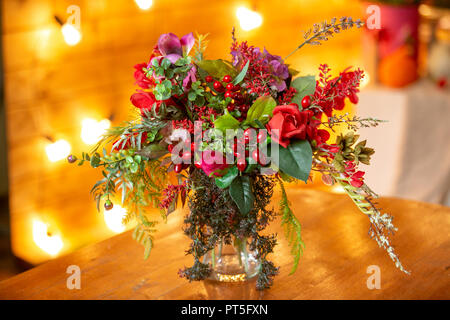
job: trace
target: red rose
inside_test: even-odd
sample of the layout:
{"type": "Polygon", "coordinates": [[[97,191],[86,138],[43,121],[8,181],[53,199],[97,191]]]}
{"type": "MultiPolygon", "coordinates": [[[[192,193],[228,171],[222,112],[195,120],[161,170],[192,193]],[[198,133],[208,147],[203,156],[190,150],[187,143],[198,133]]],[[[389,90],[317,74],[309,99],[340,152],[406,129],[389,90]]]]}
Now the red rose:
{"type": "Polygon", "coordinates": [[[136,107],[140,109],[142,117],[143,116],[145,116],[145,111],[150,112],[154,109],[154,110],[157,114],[162,103],[164,103],[167,105],[176,105],[172,99],[164,100],[157,100],[152,92],[137,92],[132,95],[130,99],[131,103],[136,107]]]}
{"type": "Polygon", "coordinates": [[[308,123],[314,113],[310,110],[300,111],[297,106],[290,104],[292,105],[286,105],[278,106],[274,109],[272,118],[269,122],[267,127],[273,139],[282,146],[286,148],[289,144],[291,139],[306,139],[307,135],[307,130],[311,130],[311,128],[308,129],[308,123]],[[278,130],[278,134],[277,132],[271,130],[278,130]]]}

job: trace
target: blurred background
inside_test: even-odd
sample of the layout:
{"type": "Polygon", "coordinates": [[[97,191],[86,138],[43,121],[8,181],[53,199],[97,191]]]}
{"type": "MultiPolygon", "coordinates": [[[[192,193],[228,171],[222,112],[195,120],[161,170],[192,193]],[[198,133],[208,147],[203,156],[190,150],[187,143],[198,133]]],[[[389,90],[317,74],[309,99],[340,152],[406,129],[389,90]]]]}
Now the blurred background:
{"type": "MultiPolygon", "coordinates": [[[[361,93],[358,109],[349,104],[343,112],[364,117],[370,116],[390,121],[378,128],[361,130],[361,134],[376,150],[371,167],[364,167],[367,183],[381,195],[449,205],[450,157],[450,96],[448,83],[450,74],[450,1],[391,0],[372,2],[353,0],[266,0],[262,1],[228,0],[217,1],[183,0],[2,0],[1,5],[1,42],[0,167],[0,281],[33,266],[122,232],[126,229],[121,223],[124,210],[117,203],[109,213],[97,212],[89,191],[101,174],[86,167],[77,168],[68,165],[65,159],[69,153],[79,154],[90,149],[104,130],[127,119],[130,109],[129,97],[135,90],[133,74],[135,64],[148,61],[152,49],[161,33],[172,32],[180,36],[192,31],[209,35],[208,58],[230,58],[231,32],[234,25],[239,40],[246,40],[253,45],[267,48],[269,52],[284,57],[302,42],[303,31],[324,20],[344,16],[367,20],[367,27],[342,33],[318,47],[306,47],[286,61],[303,75],[316,74],[320,63],[327,63],[336,74],[349,66],[361,67],[367,74],[361,93]]],[[[325,189],[330,192],[341,192],[338,188],[324,186],[319,180],[305,187],[325,189]]]]}

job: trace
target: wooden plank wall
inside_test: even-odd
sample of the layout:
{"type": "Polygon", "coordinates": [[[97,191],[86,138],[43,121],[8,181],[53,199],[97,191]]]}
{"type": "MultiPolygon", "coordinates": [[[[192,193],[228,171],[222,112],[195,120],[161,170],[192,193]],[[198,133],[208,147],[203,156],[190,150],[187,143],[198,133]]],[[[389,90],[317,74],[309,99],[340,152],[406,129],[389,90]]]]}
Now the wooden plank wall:
{"type": "MultiPolygon", "coordinates": [[[[141,11],[132,0],[4,0],[2,4],[5,95],[7,126],[11,220],[13,251],[19,257],[35,264],[50,257],[36,247],[30,237],[30,217],[37,217],[51,224],[49,232],[59,232],[66,241],[63,252],[70,251],[87,243],[107,237],[113,234],[105,228],[101,214],[97,214],[88,191],[99,175],[86,168],[69,167],[64,161],[52,163],[47,160],[44,148],[48,141],[43,137],[48,134],[56,139],[63,138],[71,143],[73,152],[78,153],[89,148],[80,140],[80,122],[85,117],[102,119],[114,112],[116,124],[125,119],[130,109],[129,97],[133,91],[133,64],[146,61],[160,33],[171,32],[181,35],[191,31],[210,33],[209,58],[228,58],[231,28],[236,25],[238,38],[247,38],[254,45],[265,46],[269,51],[283,56],[289,53],[303,37],[301,32],[311,24],[334,16],[347,15],[360,16],[358,0],[333,0],[247,1],[154,0],[150,11],[141,11]],[[58,15],[65,21],[67,17],[66,8],[74,4],[81,8],[82,41],[73,48],[65,44],[53,15],[58,15]],[[254,6],[263,16],[263,26],[247,33],[239,28],[235,13],[239,5],[254,6]]],[[[319,63],[327,61],[334,69],[360,63],[359,30],[339,36],[320,48],[306,48],[303,53],[292,58],[289,62],[306,74],[316,71],[319,63]]]]}

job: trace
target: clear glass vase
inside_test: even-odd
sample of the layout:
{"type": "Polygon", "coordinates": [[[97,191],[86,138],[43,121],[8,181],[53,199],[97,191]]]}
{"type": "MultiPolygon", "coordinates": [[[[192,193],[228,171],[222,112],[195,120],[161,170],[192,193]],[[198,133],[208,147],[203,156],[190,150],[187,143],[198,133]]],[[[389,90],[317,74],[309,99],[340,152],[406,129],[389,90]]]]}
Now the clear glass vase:
{"type": "Polygon", "coordinates": [[[205,288],[210,299],[233,299],[237,300],[250,299],[258,299],[262,297],[262,292],[256,290],[256,281],[260,267],[260,261],[257,257],[257,252],[249,250],[247,239],[235,237],[230,245],[221,240],[218,245],[204,256],[204,263],[210,264],[212,268],[211,274],[204,282],[205,288]]]}

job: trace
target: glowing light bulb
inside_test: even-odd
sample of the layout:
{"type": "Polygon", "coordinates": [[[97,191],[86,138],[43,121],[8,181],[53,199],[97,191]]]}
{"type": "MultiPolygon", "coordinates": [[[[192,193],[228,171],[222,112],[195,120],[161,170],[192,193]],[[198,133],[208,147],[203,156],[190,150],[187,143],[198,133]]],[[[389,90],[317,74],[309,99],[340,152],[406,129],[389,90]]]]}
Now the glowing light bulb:
{"type": "Polygon", "coordinates": [[[110,210],[104,210],[104,219],[106,224],[108,228],[114,232],[119,233],[125,231],[126,227],[122,222],[127,213],[125,209],[119,205],[115,204],[114,203],[114,207],[110,210]]]}
{"type": "Polygon", "coordinates": [[[256,28],[260,26],[261,26],[263,20],[261,15],[258,13],[254,11],[248,9],[244,7],[239,7],[236,12],[236,15],[239,20],[241,28],[246,31],[248,31],[256,28]]]}
{"type": "Polygon", "coordinates": [[[63,35],[65,41],[68,45],[73,46],[79,43],[80,42],[82,37],[80,31],[71,24],[66,23],[61,27],[61,31],[63,35]]]}
{"type": "Polygon", "coordinates": [[[46,146],[45,148],[48,159],[52,162],[55,162],[61,160],[65,158],[70,154],[71,148],[70,144],[65,140],[61,139],[59,140],[46,146]]]}
{"type": "Polygon", "coordinates": [[[64,245],[62,240],[59,235],[49,235],[48,226],[43,222],[39,220],[35,219],[32,223],[32,232],[33,240],[38,247],[47,253],[52,256],[56,256],[60,252],[64,245]]]}
{"type": "Polygon", "coordinates": [[[370,77],[369,73],[365,70],[364,71],[364,76],[361,80],[360,85],[360,89],[364,88],[368,86],[370,82],[370,77]]]}
{"type": "Polygon", "coordinates": [[[98,142],[102,136],[111,125],[110,121],[106,119],[99,121],[88,118],[82,120],[81,139],[87,144],[94,144],[98,142]]]}
{"type": "Polygon", "coordinates": [[[147,10],[152,6],[153,2],[152,0],[135,0],[135,1],[139,8],[143,10],[147,10]]]}

